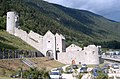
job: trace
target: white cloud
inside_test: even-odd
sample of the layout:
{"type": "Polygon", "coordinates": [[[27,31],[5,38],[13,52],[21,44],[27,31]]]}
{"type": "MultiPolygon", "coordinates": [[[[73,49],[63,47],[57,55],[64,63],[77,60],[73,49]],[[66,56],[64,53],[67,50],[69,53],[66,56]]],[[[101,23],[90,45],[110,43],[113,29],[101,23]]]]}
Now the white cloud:
{"type": "MultiPolygon", "coordinates": [[[[54,3],[59,4],[65,6],[73,8],[80,9],[88,10],[93,12],[107,17],[113,19],[111,17],[111,13],[114,13],[119,12],[119,13],[116,14],[119,16],[118,14],[120,13],[120,9],[119,10],[120,5],[118,4],[120,4],[120,0],[44,0],[52,3],[54,3]],[[109,12],[111,12],[110,15],[109,17],[109,12]]],[[[117,16],[116,17],[117,19],[117,16]]]]}

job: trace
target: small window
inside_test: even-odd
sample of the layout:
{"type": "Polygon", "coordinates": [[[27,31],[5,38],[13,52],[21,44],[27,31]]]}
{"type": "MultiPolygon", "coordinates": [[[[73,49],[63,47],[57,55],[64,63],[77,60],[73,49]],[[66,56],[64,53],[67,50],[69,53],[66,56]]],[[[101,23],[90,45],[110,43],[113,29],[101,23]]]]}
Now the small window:
{"type": "Polygon", "coordinates": [[[17,21],[19,19],[17,16],[17,21]]]}
{"type": "Polygon", "coordinates": [[[51,42],[49,41],[48,41],[49,43],[51,42]]]}
{"type": "Polygon", "coordinates": [[[85,54],[86,55],[87,55],[86,51],[85,54]]]}
{"type": "Polygon", "coordinates": [[[81,62],[78,63],[81,64],[81,62]]]}
{"type": "Polygon", "coordinates": [[[58,44],[57,45],[58,47],[58,44]]]}
{"type": "Polygon", "coordinates": [[[93,51],[93,55],[95,52],[96,51],[93,51]]]}
{"type": "Polygon", "coordinates": [[[7,18],[10,19],[10,17],[7,18]]]}
{"type": "Polygon", "coordinates": [[[78,49],[77,51],[79,51],[78,49]]]}

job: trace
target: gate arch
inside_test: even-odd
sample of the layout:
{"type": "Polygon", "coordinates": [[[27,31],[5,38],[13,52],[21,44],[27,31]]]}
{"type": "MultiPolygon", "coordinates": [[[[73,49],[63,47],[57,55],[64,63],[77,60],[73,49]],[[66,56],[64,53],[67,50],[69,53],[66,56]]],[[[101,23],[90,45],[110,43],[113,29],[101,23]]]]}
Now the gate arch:
{"type": "Polygon", "coordinates": [[[72,60],[72,65],[76,64],[75,61],[76,60],[72,60]]]}
{"type": "Polygon", "coordinates": [[[50,58],[54,58],[53,53],[53,51],[51,50],[49,50],[46,52],[46,56],[50,58]]]}

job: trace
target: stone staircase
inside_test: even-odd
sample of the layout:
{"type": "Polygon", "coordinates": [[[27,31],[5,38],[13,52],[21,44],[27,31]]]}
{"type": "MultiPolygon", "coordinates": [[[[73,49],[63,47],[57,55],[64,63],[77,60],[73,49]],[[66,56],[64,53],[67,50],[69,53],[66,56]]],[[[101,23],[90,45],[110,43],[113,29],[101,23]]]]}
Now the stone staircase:
{"type": "Polygon", "coordinates": [[[34,63],[28,59],[27,58],[23,58],[25,59],[22,59],[22,62],[28,66],[32,68],[35,68],[36,67],[35,63],[34,63]]]}

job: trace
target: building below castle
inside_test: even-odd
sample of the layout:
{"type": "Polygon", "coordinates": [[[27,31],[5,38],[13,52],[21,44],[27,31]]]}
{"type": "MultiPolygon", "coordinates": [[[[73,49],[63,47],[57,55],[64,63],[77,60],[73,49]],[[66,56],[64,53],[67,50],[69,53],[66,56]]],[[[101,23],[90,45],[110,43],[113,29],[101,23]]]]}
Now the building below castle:
{"type": "Polygon", "coordinates": [[[53,58],[58,61],[66,64],[99,64],[99,54],[98,54],[100,51],[101,46],[100,48],[100,46],[90,45],[86,47],[85,46],[83,50],[81,47],[80,47],[74,44],[72,44],[66,48],[65,43],[65,37],[61,34],[58,33],[54,34],[48,30],[44,36],[38,34],[32,31],[31,31],[28,33],[19,28],[18,24],[19,20],[18,14],[15,12],[7,12],[7,19],[6,30],[7,32],[20,38],[27,43],[41,52],[42,52],[43,55],[49,57],[53,58]]]}

